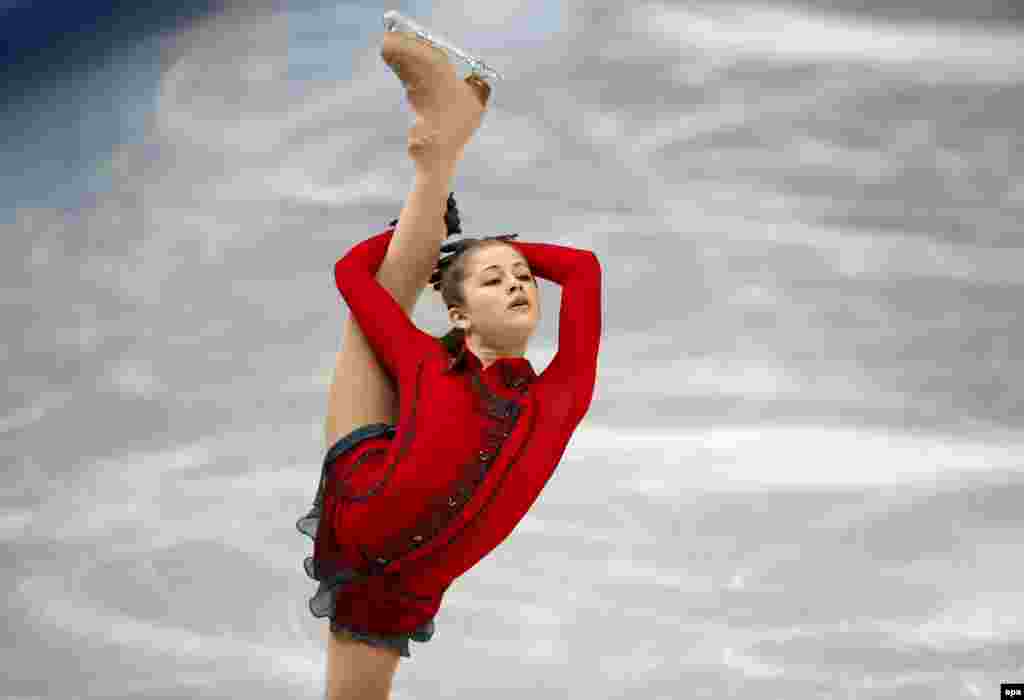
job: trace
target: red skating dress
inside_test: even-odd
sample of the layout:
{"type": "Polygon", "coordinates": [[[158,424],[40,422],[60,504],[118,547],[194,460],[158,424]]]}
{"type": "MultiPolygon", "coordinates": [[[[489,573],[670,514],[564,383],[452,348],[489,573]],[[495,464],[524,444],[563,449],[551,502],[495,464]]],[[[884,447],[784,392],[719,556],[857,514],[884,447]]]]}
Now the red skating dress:
{"type": "Polygon", "coordinates": [[[534,275],[562,286],[557,354],[539,377],[526,358],[500,358],[485,369],[466,344],[454,359],[438,339],[418,329],[375,276],[385,256],[393,228],[355,245],[334,267],[337,286],[382,366],[397,383],[400,409],[398,425],[376,424],[362,426],[337,442],[327,453],[313,509],[296,523],[300,531],[314,539],[314,555],[305,559],[306,573],[321,584],[309,607],[315,617],[330,617],[332,628],[372,644],[393,646],[409,657],[408,640],[426,641],[433,635],[433,619],[450,584],[500,544],[522,519],[554,471],[574,430],[588,410],[594,390],[602,320],[600,261],[591,251],[550,244],[509,241],[526,259],[534,275]]]}

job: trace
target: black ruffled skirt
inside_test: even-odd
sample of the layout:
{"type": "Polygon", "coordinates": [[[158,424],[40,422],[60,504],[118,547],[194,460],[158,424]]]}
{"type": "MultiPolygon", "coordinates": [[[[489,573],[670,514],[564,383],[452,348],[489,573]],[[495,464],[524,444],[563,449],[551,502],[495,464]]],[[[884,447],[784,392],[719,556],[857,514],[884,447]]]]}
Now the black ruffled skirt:
{"type": "Polygon", "coordinates": [[[359,562],[351,553],[351,549],[340,542],[335,531],[333,512],[325,512],[325,506],[332,511],[336,506],[329,493],[332,482],[331,466],[337,463],[340,458],[360,444],[372,439],[389,440],[394,436],[395,427],[384,422],[359,427],[340,439],[329,449],[325,458],[313,508],[296,522],[297,529],[314,541],[314,555],[304,559],[304,569],[310,578],[319,582],[318,590],[309,601],[309,608],[313,616],[318,618],[329,617],[332,632],[346,634],[354,639],[379,647],[386,647],[398,650],[403,657],[410,658],[409,641],[428,642],[434,634],[434,622],[431,618],[410,634],[388,634],[371,631],[373,613],[364,614],[360,620],[344,619],[339,613],[339,608],[349,611],[370,610],[391,604],[394,609],[402,605],[401,597],[392,597],[389,591],[373,584],[377,580],[365,571],[358,570],[359,562]]]}

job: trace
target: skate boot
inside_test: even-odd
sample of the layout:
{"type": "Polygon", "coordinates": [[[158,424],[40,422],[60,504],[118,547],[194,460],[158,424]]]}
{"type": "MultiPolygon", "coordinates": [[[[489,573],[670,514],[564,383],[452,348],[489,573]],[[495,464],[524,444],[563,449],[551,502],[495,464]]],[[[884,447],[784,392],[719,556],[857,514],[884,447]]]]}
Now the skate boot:
{"type": "Polygon", "coordinates": [[[395,11],[387,11],[383,17],[385,30],[389,32],[394,31],[414,34],[434,46],[462,60],[470,67],[473,74],[485,80],[497,80],[502,79],[500,74],[477,57],[469,54],[440,35],[434,32],[395,11]]]}
{"type": "Polygon", "coordinates": [[[409,154],[418,163],[439,163],[454,162],[461,158],[465,146],[481,122],[492,88],[481,75],[501,76],[478,60],[394,11],[385,14],[385,30],[381,51],[382,59],[396,74],[405,86],[408,100],[416,116],[416,121],[409,134],[409,154]],[[470,64],[474,71],[463,80],[459,80],[449,57],[450,52],[470,64]]]}

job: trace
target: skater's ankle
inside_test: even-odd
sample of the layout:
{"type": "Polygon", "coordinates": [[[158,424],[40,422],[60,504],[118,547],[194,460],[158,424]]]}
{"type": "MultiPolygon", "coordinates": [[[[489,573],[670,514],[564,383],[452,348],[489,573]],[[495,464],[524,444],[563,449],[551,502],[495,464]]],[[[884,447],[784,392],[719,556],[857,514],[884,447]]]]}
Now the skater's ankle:
{"type": "Polygon", "coordinates": [[[453,158],[426,157],[418,159],[414,159],[415,169],[415,177],[417,182],[430,183],[434,183],[439,181],[448,182],[453,178],[458,158],[453,158]]]}

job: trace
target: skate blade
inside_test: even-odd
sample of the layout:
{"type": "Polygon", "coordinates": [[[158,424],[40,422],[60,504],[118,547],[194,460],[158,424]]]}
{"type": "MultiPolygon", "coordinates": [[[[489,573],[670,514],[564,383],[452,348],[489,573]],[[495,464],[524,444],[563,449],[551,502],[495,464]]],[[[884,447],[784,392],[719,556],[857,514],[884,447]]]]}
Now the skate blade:
{"type": "Polygon", "coordinates": [[[385,31],[395,31],[412,33],[436,47],[443,50],[460,59],[468,65],[473,73],[484,79],[498,80],[503,79],[501,75],[479,58],[471,55],[443,37],[420,25],[396,11],[390,10],[383,15],[385,31]]]}

